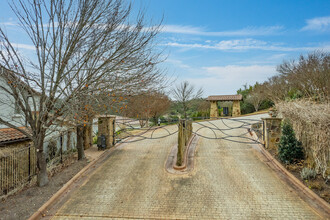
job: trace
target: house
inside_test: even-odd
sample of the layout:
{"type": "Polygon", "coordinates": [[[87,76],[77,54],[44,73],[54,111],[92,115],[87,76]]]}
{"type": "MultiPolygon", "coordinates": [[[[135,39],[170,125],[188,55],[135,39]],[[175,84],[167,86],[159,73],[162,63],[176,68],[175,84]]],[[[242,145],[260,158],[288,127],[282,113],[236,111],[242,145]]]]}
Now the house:
{"type": "MultiPolygon", "coordinates": [[[[11,71],[1,66],[0,67],[0,119],[10,123],[19,128],[28,131],[27,127],[29,126],[25,118],[24,114],[20,112],[20,108],[14,97],[10,93],[10,87],[8,84],[13,82],[8,82],[4,76],[6,74],[10,74],[11,71]]],[[[68,149],[75,148],[76,144],[75,125],[64,119],[58,118],[54,124],[54,125],[49,128],[45,139],[44,150],[48,155],[54,152],[49,152],[49,147],[51,147],[53,151],[57,151],[60,149],[64,151],[68,149]]],[[[10,127],[0,121],[0,150],[6,148],[12,148],[12,149],[25,146],[31,143],[31,140],[24,134],[16,129],[10,127]]],[[[37,107],[38,105],[39,93],[33,89],[29,87],[23,82],[18,79],[17,82],[24,84],[23,88],[29,88],[25,91],[27,92],[26,97],[28,97],[28,102],[31,109],[34,112],[38,115],[37,107]]]]}
{"type": "MultiPolygon", "coordinates": [[[[4,72],[8,70],[0,66],[0,106],[0,117],[5,120],[18,127],[21,129],[26,130],[26,121],[21,113],[17,104],[13,96],[10,95],[6,90],[10,91],[10,87],[8,85],[9,82],[6,81],[4,77],[4,72]]],[[[0,123],[0,148],[9,147],[14,148],[18,147],[22,147],[28,145],[31,141],[26,135],[19,131],[13,128],[8,127],[6,124],[0,123]]]]}

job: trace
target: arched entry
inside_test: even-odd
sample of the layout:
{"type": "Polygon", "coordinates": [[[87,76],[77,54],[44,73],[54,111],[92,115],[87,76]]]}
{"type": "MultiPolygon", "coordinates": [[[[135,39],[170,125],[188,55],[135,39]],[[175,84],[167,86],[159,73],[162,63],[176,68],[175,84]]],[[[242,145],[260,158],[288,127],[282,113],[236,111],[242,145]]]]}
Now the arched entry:
{"type": "Polygon", "coordinates": [[[241,115],[240,106],[240,101],[244,99],[243,98],[242,95],[212,95],[214,96],[209,96],[206,100],[210,102],[210,116],[211,118],[215,118],[219,117],[219,114],[217,102],[220,101],[220,102],[231,101],[233,102],[232,109],[232,116],[237,116],[241,115]]]}

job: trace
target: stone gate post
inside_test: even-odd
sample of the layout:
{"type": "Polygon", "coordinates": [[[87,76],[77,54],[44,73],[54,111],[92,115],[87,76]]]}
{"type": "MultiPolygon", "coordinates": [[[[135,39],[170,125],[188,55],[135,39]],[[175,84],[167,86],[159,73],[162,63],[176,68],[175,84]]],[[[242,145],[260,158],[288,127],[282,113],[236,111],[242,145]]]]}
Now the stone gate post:
{"type": "Polygon", "coordinates": [[[83,135],[84,141],[84,150],[88,149],[89,148],[93,145],[93,119],[91,119],[86,125],[84,128],[83,133],[85,134],[83,135]]]}
{"type": "Polygon", "coordinates": [[[282,118],[262,118],[263,122],[263,140],[265,144],[265,148],[268,149],[273,149],[277,150],[278,149],[278,145],[280,141],[281,133],[281,124],[282,118]]]}
{"type": "Polygon", "coordinates": [[[239,100],[235,100],[233,101],[232,112],[232,116],[240,116],[241,114],[240,106],[240,102],[239,100]]]}
{"type": "Polygon", "coordinates": [[[213,118],[217,118],[219,117],[219,113],[217,103],[217,101],[210,101],[210,117],[213,118]]]}
{"type": "Polygon", "coordinates": [[[114,146],[115,144],[115,116],[100,116],[98,120],[98,136],[104,135],[106,138],[106,147],[109,148],[114,146]]]}

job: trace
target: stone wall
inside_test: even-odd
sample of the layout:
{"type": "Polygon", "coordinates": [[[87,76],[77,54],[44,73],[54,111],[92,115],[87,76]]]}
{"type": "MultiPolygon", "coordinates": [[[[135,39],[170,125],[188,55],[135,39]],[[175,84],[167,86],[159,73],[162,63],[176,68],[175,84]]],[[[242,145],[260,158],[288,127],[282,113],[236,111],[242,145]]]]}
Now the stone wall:
{"type": "Polygon", "coordinates": [[[281,132],[281,123],[282,119],[280,118],[263,118],[264,128],[264,139],[265,147],[266,149],[275,150],[277,151],[279,142],[280,142],[281,132]]]}
{"type": "Polygon", "coordinates": [[[241,114],[240,105],[240,101],[233,101],[232,116],[240,116],[241,114]]]}
{"type": "Polygon", "coordinates": [[[114,138],[115,128],[115,116],[105,116],[103,117],[99,117],[98,124],[98,136],[104,135],[106,138],[106,144],[107,148],[114,146],[115,142],[114,138]]]}
{"type": "Polygon", "coordinates": [[[210,116],[211,118],[215,118],[219,117],[218,110],[217,101],[211,101],[210,104],[210,116]]]}

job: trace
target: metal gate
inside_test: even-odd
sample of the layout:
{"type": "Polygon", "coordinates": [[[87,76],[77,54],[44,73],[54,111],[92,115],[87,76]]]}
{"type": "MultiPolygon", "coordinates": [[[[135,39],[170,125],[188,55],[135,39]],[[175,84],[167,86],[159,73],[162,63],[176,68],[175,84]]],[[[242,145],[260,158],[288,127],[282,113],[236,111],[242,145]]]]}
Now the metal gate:
{"type": "MultiPolygon", "coordinates": [[[[238,117],[239,118],[226,118],[222,117],[209,119],[201,118],[191,118],[188,120],[193,120],[193,128],[190,132],[202,138],[217,140],[223,140],[249,144],[259,143],[263,144],[263,131],[262,120],[238,117]],[[210,130],[212,135],[206,135],[201,132],[206,129],[210,130]],[[240,131],[234,135],[228,133],[233,130],[240,131]],[[258,137],[251,137],[252,130],[256,133],[258,137]]],[[[139,127],[139,120],[133,119],[125,119],[121,120],[116,120],[116,127],[120,127],[122,129],[117,130],[114,135],[117,143],[128,143],[146,140],[149,139],[161,139],[178,133],[178,127],[174,130],[167,126],[173,125],[178,125],[178,120],[167,121],[160,126],[155,123],[147,127],[139,127]],[[162,135],[158,135],[156,138],[154,134],[158,130],[163,130],[162,135]]]]}

